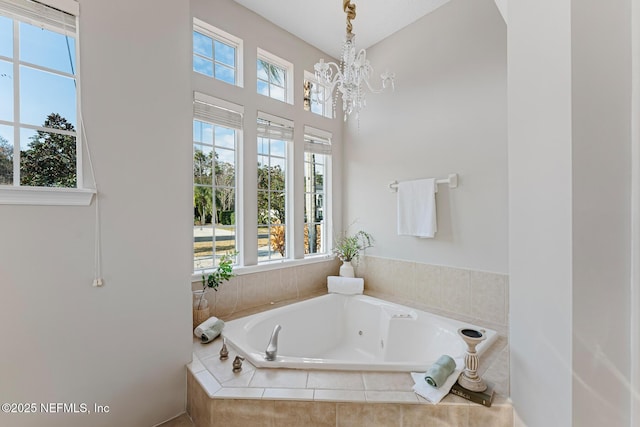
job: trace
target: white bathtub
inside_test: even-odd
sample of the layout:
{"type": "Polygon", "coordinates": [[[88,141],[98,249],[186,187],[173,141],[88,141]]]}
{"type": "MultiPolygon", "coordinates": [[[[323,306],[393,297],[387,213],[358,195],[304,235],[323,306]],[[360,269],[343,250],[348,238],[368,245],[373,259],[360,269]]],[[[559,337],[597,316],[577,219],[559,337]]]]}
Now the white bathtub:
{"type": "Polygon", "coordinates": [[[397,371],[424,371],[444,353],[458,359],[464,357],[466,346],[456,331],[463,326],[484,330],[487,337],[477,348],[479,355],[497,338],[496,331],[363,295],[350,296],[334,294],[328,294],[318,297],[227,322],[222,334],[245,358],[257,367],[318,369],[397,371]],[[277,357],[275,361],[266,361],[264,355],[272,332],[277,323],[282,326],[279,336],[277,357]]]}

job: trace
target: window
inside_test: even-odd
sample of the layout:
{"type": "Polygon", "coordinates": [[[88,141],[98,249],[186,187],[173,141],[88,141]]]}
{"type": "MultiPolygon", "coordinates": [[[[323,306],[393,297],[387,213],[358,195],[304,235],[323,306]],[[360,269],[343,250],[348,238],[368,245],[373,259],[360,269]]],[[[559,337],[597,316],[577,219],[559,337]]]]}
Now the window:
{"type": "Polygon", "coordinates": [[[304,110],[329,118],[333,118],[333,99],[327,86],[317,82],[317,81],[312,73],[305,71],[304,88],[304,110]]]}
{"type": "Polygon", "coordinates": [[[78,12],[77,3],[48,0],[52,7],[28,0],[0,0],[0,101],[0,186],[27,187],[52,187],[75,188],[81,187],[80,141],[77,133],[78,125],[76,16],[78,12]]]}
{"type": "Polygon", "coordinates": [[[265,51],[258,49],[257,66],[257,92],[262,95],[281,101],[293,104],[292,97],[292,84],[293,66],[292,64],[265,51]]]}
{"type": "Polygon", "coordinates": [[[194,18],[193,41],[193,71],[206,75],[233,85],[242,86],[241,78],[242,74],[240,65],[241,61],[241,56],[242,40],[235,37],[204,22],[194,18]]]}
{"type": "Polygon", "coordinates": [[[237,230],[236,207],[237,193],[236,189],[238,140],[242,122],[241,108],[196,92],[194,106],[193,137],[193,198],[194,220],[193,237],[194,271],[214,267],[221,256],[235,251],[237,244],[237,230]]]}
{"type": "Polygon", "coordinates": [[[330,170],[331,142],[331,134],[320,130],[305,126],[304,175],[304,248],[305,255],[328,254],[329,243],[327,239],[327,220],[330,216],[328,206],[328,174],[330,170]]]}
{"type": "Polygon", "coordinates": [[[287,164],[288,143],[293,140],[293,124],[285,119],[272,116],[259,112],[257,125],[258,131],[257,143],[258,163],[257,173],[258,181],[257,186],[258,228],[258,262],[288,258],[287,247],[287,211],[288,207],[287,198],[288,193],[287,164]]]}

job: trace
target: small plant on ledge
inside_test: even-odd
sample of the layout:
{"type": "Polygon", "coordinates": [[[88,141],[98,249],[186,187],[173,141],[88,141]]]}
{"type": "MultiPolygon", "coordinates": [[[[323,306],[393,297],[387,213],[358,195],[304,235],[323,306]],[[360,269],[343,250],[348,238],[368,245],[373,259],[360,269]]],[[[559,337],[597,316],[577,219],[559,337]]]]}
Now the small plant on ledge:
{"type": "Polygon", "coordinates": [[[202,285],[203,287],[199,302],[196,308],[198,311],[201,307],[203,298],[207,287],[212,288],[216,291],[221,284],[235,276],[233,272],[233,266],[234,258],[239,252],[235,251],[233,252],[224,254],[220,259],[219,264],[213,272],[206,274],[202,272],[202,285]]]}
{"type": "Polygon", "coordinates": [[[333,252],[343,263],[343,265],[340,269],[340,276],[353,277],[353,268],[350,264],[352,260],[357,260],[361,252],[370,247],[373,246],[374,239],[370,234],[362,230],[352,235],[343,234],[341,237],[337,238],[334,247],[333,252]]]}

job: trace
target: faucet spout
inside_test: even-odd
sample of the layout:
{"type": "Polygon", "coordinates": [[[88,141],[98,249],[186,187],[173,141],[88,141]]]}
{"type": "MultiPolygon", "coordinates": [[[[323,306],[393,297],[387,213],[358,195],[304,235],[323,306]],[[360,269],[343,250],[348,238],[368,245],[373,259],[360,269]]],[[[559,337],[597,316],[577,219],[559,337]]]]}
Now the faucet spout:
{"type": "Polygon", "coordinates": [[[278,344],[278,339],[279,333],[281,329],[281,325],[277,324],[274,328],[269,342],[267,347],[265,351],[265,360],[269,361],[273,361],[276,359],[278,344]]]}

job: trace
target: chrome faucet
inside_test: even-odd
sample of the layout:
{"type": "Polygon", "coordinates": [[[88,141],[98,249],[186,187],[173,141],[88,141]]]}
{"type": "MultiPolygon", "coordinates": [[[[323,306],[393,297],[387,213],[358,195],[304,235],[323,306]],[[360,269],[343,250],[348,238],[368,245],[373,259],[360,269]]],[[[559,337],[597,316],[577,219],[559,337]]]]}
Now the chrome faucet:
{"type": "Polygon", "coordinates": [[[273,361],[276,359],[278,344],[278,336],[281,329],[281,325],[277,324],[274,328],[269,342],[265,352],[265,360],[269,361],[273,361]]]}

